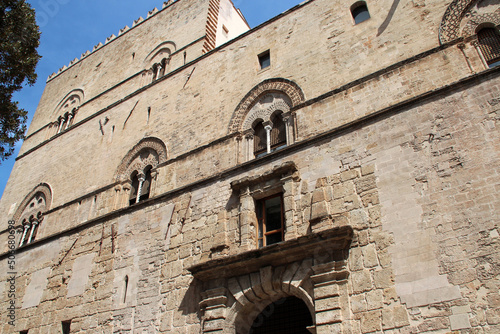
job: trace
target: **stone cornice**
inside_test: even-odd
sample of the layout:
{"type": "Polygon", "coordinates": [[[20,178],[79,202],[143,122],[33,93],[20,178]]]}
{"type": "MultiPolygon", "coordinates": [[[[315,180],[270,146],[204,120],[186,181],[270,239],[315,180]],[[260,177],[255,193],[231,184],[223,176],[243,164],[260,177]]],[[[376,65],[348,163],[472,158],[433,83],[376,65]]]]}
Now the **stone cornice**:
{"type": "Polygon", "coordinates": [[[354,234],[353,230],[351,226],[343,226],[312,234],[306,235],[298,238],[282,242],[258,249],[197,264],[188,268],[195,278],[205,281],[216,278],[227,278],[251,273],[257,271],[261,268],[267,266],[278,266],[309,257],[321,257],[332,260],[345,260],[354,234]]]}

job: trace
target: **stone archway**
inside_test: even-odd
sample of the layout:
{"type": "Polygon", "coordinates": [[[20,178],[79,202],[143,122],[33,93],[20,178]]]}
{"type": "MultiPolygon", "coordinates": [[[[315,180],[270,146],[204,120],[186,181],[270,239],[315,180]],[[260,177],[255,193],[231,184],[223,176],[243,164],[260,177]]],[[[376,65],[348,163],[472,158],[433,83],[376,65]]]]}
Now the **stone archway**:
{"type": "Polygon", "coordinates": [[[283,299],[293,297],[299,299],[306,307],[312,318],[312,325],[307,328],[319,334],[342,333],[345,325],[351,321],[351,315],[349,311],[349,295],[347,285],[348,271],[346,267],[346,261],[353,233],[352,227],[346,226],[332,229],[239,254],[200,263],[189,268],[194,277],[204,285],[200,304],[202,319],[201,333],[240,334],[248,334],[257,317],[270,305],[283,299]]]}
{"type": "Polygon", "coordinates": [[[243,130],[243,123],[248,113],[254,105],[257,102],[265,95],[274,92],[280,92],[287,96],[290,104],[288,108],[294,107],[303,102],[305,99],[304,95],[300,87],[292,81],[281,78],[275,78],[266,80],[255,86],[240,102],[234,112],[228,128],[228,134],[243,130]]]}

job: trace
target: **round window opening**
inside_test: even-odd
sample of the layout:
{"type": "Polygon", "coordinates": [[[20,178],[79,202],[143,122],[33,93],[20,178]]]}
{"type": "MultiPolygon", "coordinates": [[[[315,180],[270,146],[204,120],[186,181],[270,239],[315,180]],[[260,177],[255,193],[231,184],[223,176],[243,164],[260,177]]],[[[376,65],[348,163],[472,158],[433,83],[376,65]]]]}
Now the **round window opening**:
{"type": "Polygon", "coordinates": [[[306,328],[313,325],[312,318],[308,308],[302,300],[296,297],[286,297],[288,298],[283,298],[267,306],[255,319],[248,334],[310,334],[310,331],[306,328]]]}

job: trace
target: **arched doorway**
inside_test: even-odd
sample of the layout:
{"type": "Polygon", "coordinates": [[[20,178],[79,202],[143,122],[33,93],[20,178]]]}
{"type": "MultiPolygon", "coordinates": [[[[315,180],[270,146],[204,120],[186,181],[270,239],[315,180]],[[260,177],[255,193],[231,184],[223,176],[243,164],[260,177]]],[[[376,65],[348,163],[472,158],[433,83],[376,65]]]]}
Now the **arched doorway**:
{"type": "Polygon", "coordinates": [[[291,296],[293,297],[286,297],[268,305],[255,319],[248,334],[311,334],[306,328],[313,325],[311,314],[306,304],[301,299],[291,296]]]}

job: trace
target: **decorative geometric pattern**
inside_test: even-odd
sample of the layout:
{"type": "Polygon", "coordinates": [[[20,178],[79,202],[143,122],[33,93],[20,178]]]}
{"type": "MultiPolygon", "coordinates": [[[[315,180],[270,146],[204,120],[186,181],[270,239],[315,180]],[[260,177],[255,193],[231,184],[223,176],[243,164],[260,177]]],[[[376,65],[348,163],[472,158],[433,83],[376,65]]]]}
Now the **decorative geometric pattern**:
{"type": "Polygon", "coordinates": [[[500,25],[500,8],[493,13],[489,13],[472,17],[466,24],[462,31],[461,36],[465,38],[473,35],[477,33],[477,28],[485,24],[490,24],[496,26],[500,25]]]}
{"type": "Polygon", "coordinates": [[[216,44],[216,34],[218,22],[219,13],[220,9],[220,0],[210,0],[209,5],[208,13],[208,17],[206,27],[205,41],[203,47],[203,52],[205,53],[215,48],[216,44]]]}
{"type": "Polygon", "coordinates": [[[18,207],[12,219],[17,222],[15,223],[20,223],[20,217],[26,215],[27,207],[33,199],[38,195],[39,197],[44,199],[43,208],[37,207],[36,209],[40,211],[44,212],[50,209],[51,204],[52,200],[52,192],[49,185],[44,183],[41,183],[32,190],[24,199],[18,207]]]}
{"type": "Polygon", "coordinates": [[[270,120],[273,113],[279,110],[284,113],[290,112],[290,106],[286,102],[282,100],[278,100],[278,101],[274,103],[266,109],[262,110],[258,110],[254,112],[248,114],[243,123],[242,130],[246,130],[252,128],[253,123],[258,119],[260,119],[265,122],[270,120]]]}
{"type": "Polygon", "coordinates": [[[446,11],[441,22],[439,29],[439,40],[440,44],[443,44],[458,38],[460,37],[460,24],[463,18],[467,12],[478,0],[454,0],[449,6],[446,11]]]}
{"type": "Polygon", "coordinates": [[[142,140],[132,149],[127,154],[123,159],[116,173],[116,177],[117,181],[124,181],[129,179],[132,171],[136,170],[141,172],[146,167],[150,165],[153,169],[167,160],[167,150],[165,144],[158,138],[149,137],[142,140]],[[145,155],[144,158],[141,154],[145,155]]]}
{"type": "Polygon", "coordinates": [[[60,102],[55,109],[52,115],[57,117],[63,115],[67,112],[71,112],[74,109],[79,107],[83,103],[84,99],[84,94],[83,90],[79,89],[75,89],[66,95],[60,102]]]}
{"type": "Polygon", "coordinates": [[[244,128],[243,123],[248,113],[256,101],[257,101],[265,94],[271,92],[281,92],[287,95],[290,99],[292,104],[289,108],[293,107],[305,101],[303,92],[297,84],[289,80],[280,78],[266,80],[255,86],[241,101],[234,112],[228,128],[228,134],[240,131],[244,128]]]}

